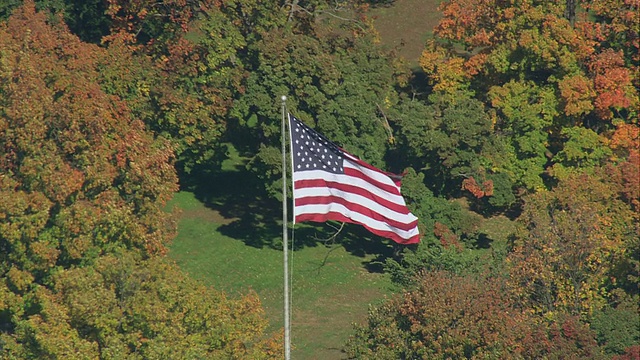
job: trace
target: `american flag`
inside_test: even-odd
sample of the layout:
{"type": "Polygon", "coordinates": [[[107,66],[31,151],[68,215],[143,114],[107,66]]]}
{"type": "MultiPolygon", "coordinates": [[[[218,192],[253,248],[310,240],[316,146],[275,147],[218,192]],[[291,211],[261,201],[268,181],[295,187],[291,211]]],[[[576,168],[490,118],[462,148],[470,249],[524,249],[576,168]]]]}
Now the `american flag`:
{"type": "Polygon", "coordinates": [[[309,127],[289,113],[289,127],[293,169],[294,222],[314,221],[319,222],[330,220],[359,224],[375,234],[402,244],[419,243],[418,220],[408,209],[400,192],[400,182],[392,179],[393,175],[382,171],[366,163],[345,151],[309,127]]]}

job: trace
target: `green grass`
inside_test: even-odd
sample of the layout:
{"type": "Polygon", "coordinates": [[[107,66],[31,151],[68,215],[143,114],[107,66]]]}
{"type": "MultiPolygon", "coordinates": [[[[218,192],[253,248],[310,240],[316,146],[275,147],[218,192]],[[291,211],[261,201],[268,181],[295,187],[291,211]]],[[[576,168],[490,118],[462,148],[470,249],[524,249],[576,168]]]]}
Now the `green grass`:
{"type": "MultiPolygon", "coordinates": [[[[301,246],[290,254],[292,281],[292,357],[296,359],[342,359],[341,349],[345,341],[352,332],[352,323],[364,321],[370,304],[378,304],[390,291],[390,282],[386,276],[366,269],[378,254],[368,254],[340,245],[327,246],[313,238],[313,232],[303,228],[296,232],[294,241],[307,245],[315,242],[316,246],[301,246]]],[[[224,229],[240,219],[226,219],[216,210],[208,207],[197,199],[195,193],[183,191],[176,194],[170,205],[177,206],[182,209],[178,235],[171,246],[170,255],[189,274],[218,289],[223,290],[232,296],[253,289],[259,294],[271,325],[270,331],[277,331],[283,327],[283,252],[271,246],[251,246],[242,239],[224,235],[224,229]]]]}
{"type": "MultiPolygon", "coordinates": [[[[190,183],[182,186],[188,190],[176,193],[168,206],[180,208],[178,235],[171,245],[169,255],[190,275],[232,296],[246,293],[251,289],[258,292],[270,324],[270,331],[281,331],[283,327],[283,268],[281,203],[263,198],[255,179],[245,170],[246,159],[229,145],[226,159],[217,171],[206,171],[189,178],[190,183]]],[[[292,277],[292,359],[339,359],[343,357],[341,349],[353,330],[353,323],[364,321],[370,305],[379,303],[392,292],[389,277],[380,273],[376,260],[389,255],[393,251],[388,242],[371,236],[357,226],[349,226],[338,236],[335,244],[326,244],[321,238],[329,237],[335,231],[328,225],[311,226],[299,224],[289,238],[294,244],[295,251],[289,251],[292,277]]]]}
{"type": "Polygon", "coordinates": [[[392,6],[381,6],[373,8],[370,14],[374,19],[374,25],[380,35],[381,41],[386,45],[393,48],[397,48],[400,55],[407,60],[410,67],[417,68],[419,60],[425,45],[427,39],[432,37],[434,27],[436,26],[441,17],[438,7],[442,1],[438,0],[395,0],[392,6]]]}

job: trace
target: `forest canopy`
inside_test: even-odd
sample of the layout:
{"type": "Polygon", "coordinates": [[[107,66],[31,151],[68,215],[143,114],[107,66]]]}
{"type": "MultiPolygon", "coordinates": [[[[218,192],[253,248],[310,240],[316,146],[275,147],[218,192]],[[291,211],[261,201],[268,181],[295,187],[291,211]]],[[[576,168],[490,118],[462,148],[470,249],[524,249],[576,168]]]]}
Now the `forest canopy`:
{"type": "Polygon", "coordinates": [[[185,0],[139,1],[14,0],[0,4],[0,350],[8,359],[139,358],[281,358],[279,335],[270,333],[259,299],[252,291],[233,299],[190,278],[166,257],[168,244],[175,238],[177,215],[165,206],[177,190],[221,170],[231,148],[246,159],[246,170],[269,206],[279,206],[281,178],[279,96],[287,94],[290,111],[345,149],[377,167],[403,174],[403,196],[418,219],[423,241],[385,260],[385,270],[399,287],[399,295],[372,310],[367,323],[357,326],[345,349],[349,357],[361,359],[453,357],[552,358],[571,353],[580,358],[634,358],[640,351],[639,285],[640,275],[640,91],[640,4],[634,0],[534,1],[450,0],[440,3],[441,19],[426,43],[417,69],[411,69],[395,50],[381,43],[369,8],[390,5],[393,1],[287,1],[185,0]],[[493,247],[478,227],[480,220],[500,216],[516,221],[517,228],[501,248],[493,247]]]}

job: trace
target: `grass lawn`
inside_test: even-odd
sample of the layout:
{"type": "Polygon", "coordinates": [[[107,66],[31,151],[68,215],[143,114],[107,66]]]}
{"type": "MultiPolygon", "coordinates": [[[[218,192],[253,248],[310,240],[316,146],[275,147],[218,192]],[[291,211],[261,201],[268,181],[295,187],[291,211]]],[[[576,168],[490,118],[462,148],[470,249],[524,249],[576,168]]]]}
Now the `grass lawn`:
{"type": "Polygon", "coordinates": [[[436,26],[441,17],[438,7],[442,1],[438,0],[395,0],[391,6],[379,6],[372,9],[370,14],[374,19],[374,25],[380,34],[381,41],[388,46],[394,48],[398,48],[398,53],[407,60],[410,67],[417,68],[426,40],[432,36],[434,27],[436,26]]]}
{"type": "MultiPolygon", "coordinates": [[[[289,251],[292,268],[292,359],[339,359],[343,357],[341,349],[352,330],[352,323],[365,320],[369,305],[379,303],[389,293],[390,283],[387,277],[379,273],[367,270],[378,255],[354,250],[353,246],[334,245],[328,246],[313,238],[313,232],[303,228],[296,232],[294,241],[301,243],[294,252],[289,251]]],[[[251,289],[255,290],[261,298],[273,332],[283,328],[283,252],[272,246],[260,246],[223,234],[226,228],[241,220],[224,218],[219,211],[209,207],[195,197],[195,193],[183,191],[176,194],[171,204],[182,209],[178,235],[171,247],[170,255],[185,270],[193,276],[216,288],[224,290],[229,294],[244,293],[251,289]]]]}

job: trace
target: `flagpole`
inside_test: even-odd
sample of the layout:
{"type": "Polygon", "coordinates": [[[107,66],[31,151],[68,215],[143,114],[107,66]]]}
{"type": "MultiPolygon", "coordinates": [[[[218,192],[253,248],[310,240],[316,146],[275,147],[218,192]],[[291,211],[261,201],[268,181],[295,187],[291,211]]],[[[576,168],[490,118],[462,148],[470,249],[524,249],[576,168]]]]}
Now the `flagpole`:
{"type": "Polygon", "coordinates": [[[282,137],[281,141],[282,151],[282,173],[283,185],[282,190],[283,220],[283,240],[284,286],[284,342],[285,360],[290,360],[290,320],[289,297],[289,286],[288,263],[288,235],[287,222],[288,218],[287,213],[287,182],[286,173],[287,169],[286,164],[286,148],[285,144],[286,122],[286,95],[281,95],[282,107],[282,120],[281,129],[282,137]]]}

